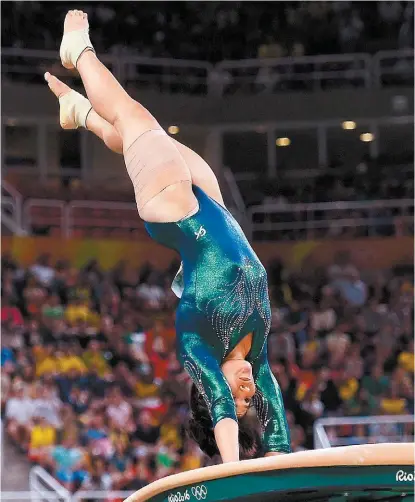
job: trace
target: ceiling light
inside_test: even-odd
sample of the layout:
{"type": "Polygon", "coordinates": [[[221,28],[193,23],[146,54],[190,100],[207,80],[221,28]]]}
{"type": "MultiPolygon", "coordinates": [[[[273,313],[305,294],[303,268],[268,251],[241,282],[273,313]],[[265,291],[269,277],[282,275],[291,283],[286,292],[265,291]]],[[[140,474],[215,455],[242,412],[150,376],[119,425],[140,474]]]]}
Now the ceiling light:
{"type": "Polygon", "coordinates": [[[291,144],[291,140],[287,137],[276,138],[276,146],[281,147],[286,147],[290,145],[291,144]]]}
{"type": "Polygon", "coordinates": [[[356,129],[356,122],[352,121],[344,121],[342,124],[342,128],[345,130],[352,130],[356,129]]]}
{"type": "Polygon", "coordinates": [[[374,135],[372,133],[368,132],[364,133],[363,132],[360,136],[360,140],[363,142],[372,142],[374,139],[374,135]]]}
{"type": "Polygon", "coordinates": [[[179,132],[179,127],[175,125],[172,125],[168,127],[168,133],[172,135],[178,134],[179,132]]]}

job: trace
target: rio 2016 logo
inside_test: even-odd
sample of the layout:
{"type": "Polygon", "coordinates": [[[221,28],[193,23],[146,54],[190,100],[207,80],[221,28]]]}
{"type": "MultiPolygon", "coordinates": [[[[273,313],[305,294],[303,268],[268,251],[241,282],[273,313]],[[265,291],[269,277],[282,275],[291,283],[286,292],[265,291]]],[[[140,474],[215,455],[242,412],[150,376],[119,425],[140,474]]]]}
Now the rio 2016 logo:
{"type": "Polygon", "coordinates": [[[189,501],[193,499],[200,501],[206,499],[207,495],[207,489],[205,485],[198,485],[190,488],[191,496],[188,490],[184,492],[179,491],[175,493],[171,493],[168,497],[168,502],[184,502],[189,501]]]}
{"type": "Polygon", "coordinates": [[[396,481],[405,482],[414,482],[415,478],[415,476],[413,472],[409,472],[409,473],[402,470],[398,470],[396,474],[396,481]]]}
{"type": "Polygon", "coordinates": [[[168,497],[168,502],[182,502],[189,501],[190,499],[190,495],[187,489],[184,493],[179,492],[170,494],[168,497]]]}

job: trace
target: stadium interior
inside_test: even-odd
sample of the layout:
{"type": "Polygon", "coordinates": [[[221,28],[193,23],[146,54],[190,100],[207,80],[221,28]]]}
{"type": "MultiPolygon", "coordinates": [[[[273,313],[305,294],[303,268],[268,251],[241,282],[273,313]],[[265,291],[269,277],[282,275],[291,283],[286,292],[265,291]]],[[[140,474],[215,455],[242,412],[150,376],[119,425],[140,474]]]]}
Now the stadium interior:
{"type": "MultiPolygon", "coordinates": [[[[35,500],[122,501],[134,492],[168,476],[218,464],[218,458],[208,459],[187,436],[189,379],[175,356],[175,309],[178,302],[170,287],[179,266],[179,256],[151,242],[138,215],[132,187],[122,159],[86,130],[64,131],[59,126],[59,106],[42,79],[47,70],[84,93],[78,75],[61,67],[58,49],[66,10],[80,7],[88,13],[94,47],[125,88],[156,116],[168,133],[203,156],[217,174],[227,207],[239,222],[268,271],[272,323],[268,346],[270,365],[283,393],[294,453],[323,448],[389,443],[411,443],[414,439],[414,281],[413,258],[414,167],[414,3],[410,1],[212,2],[8,2],[2,2],[2,119],[1,394],[2,500],[32,500],[33,494],[47,490],[57,495],[35,500]]],[[[308,500],[397,500],[392,482],[383,494],[347,496],[321,493],[308,500]]],[[[305,500],[292,495],[277,500],[305,500]]]]}

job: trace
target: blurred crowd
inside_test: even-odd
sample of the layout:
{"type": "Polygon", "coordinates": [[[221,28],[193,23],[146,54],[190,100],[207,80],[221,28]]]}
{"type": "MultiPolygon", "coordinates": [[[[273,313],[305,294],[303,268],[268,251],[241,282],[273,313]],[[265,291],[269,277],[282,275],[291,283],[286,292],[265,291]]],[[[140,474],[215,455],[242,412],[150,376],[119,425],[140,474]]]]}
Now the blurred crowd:
{"type": "Polygon", "coordinates": [[[67,10],[71,8],[81,8],[88,12],[93,29],[93,42],[99,52],[109,52],[122,45],[134,54],[152,57],[168,57],[216,62],[227,59],[235,59],[363,52],[372,52],[413,46],[413,2],[405,1],[369,2],[193,2],[154,2],[131,3],[107,2],[103,3],[35,2],[7,2],[3,5],[2,14],[4,21],[2,33],[2,46],[55,50],[61,34],[61,22],[67,10]]]}
{"type": "MultiPolygon", "coordinates": [[[[154,480],[170,474],[200,467],[211,463],[186,436],[189,378],[180,368],[175,355],[174,309],[176,300],[169,287],[178,263],[161,272],[147,266],[135,271],[122,262],[106,272],[93,260],[80,269],[63,260],[53,264],[45,253],[30,267],[24,268],[7,254],[2,256],[2,297],[1,402],[7,435],[31,462],[43,465],[68,489],[137,489],[154,480]]],[[[269,265],[269,277],[273,316],[269,344],[270,364],[282,390],[292,437],[293,451],[313,448],[312,427],[316,418],[330,416],[414,413],[413,379],[414,367],[413,342],[413,267],[401,267],[364,279],[344,253],[327,269],[291,274],[278,261],[269,265]]],[[[343,428],[330,431],[332,444],[390,440],[413,434],[412,427],[381,429],[373,427],[343,428]]]]}

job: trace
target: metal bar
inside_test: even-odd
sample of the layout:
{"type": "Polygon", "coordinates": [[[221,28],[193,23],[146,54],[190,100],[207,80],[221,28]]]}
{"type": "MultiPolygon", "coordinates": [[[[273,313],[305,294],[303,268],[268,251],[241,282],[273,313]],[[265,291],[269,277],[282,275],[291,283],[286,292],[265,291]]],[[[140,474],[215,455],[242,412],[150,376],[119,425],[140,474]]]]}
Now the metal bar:
{"type": "Polygon", "coordinates": [[[299,221],[294,221],[283,223],[274,223],[270,222],[258,223],[253,222],[252,224],[254,232],[265,231],[299,230],[314,229],[322,229],[329,228],[333,226],[337,228],[343,228],[358,227],[374,225],[380,227],[389,225],[393,226],[393,220],[384,222],[385,218],[379,218],[375,219],[367,217],[367,218],[352,219],[354,218],[346,219],[313,220],[297,222],[299,221]]]}
{"type": "Polygon", "coordinates": [[[33,501],[34,496],[39,498],[60,501],[62,498],[62,496],[52,491],[36,491],[36,493],[29,491],[14,491],[16,492],[0,491],[0,500],[5,501],[9,500],[11,501],[15,500],[20,501],[26,500],[33,501]]]}
{"type": "Polygon", "coordinates": [[[358,201],[343,201],[323,203],[300,203],[288,204],[284,206],[279,206],[275,204],[258,205],[250,207],[250,211],[254,214],[267,212],[284,213],[298,212],[310,210],[318,211],[343,210],[358,210],[382,208],[391,208],[410,207],[414,206],[414,199],[395,199],[393,200],[358,201]]]}
{"type": "MultiPolygon", "coordinates": [[[[348,116],[346,117],[337,117],[336,119],[319,121],[315,120],[311,121],[261,122],[261,126],[265,128],[282,128],[288,130],[293,130],[312,129],[320,126],[325,127],[338,127],[343,121],[351,119],[348,116]]],[[[22,125],[36,125],[40,123],[56,125],[56,118],[45,116],[40,117],[34,116],[9,116],[4,117],[5,121],[13,121],[17,126],[22,125]]],[[[252,132],[257,130],[258,124],[254,122],[248,122],[244,123],[230,123],[226,125],[221,125],[217,124],[214,130],[221,133],[226,132],[250,131],[252,132]]],[[[379,126],[384,125],[405,125],[414,123],[414,115],[406,115],[397,117],[384,117],[376,119],[373,122],[379,126]]],[[[354,117],[355,121],[360,124],[369,122],[367,117],[354,117]]],[[[189,128],[197,128],[202,131],[203,127],[197,124],[185,124],[189,128]]],[[[20,166],[11,166],[15,171],[20,166]]],[[[22,166],[24,168],[29,172],[29,168],[22,166]]],[[[33,172],[33,168],[30,168],[30,172],[33,172]]]]}
{"type": "Polygon", "coordinates": [[[64,201],[51,199],[33,199],[29,198],[31,199],[27,199],[23,206],[23,228],[31,234],[31,220],[30,209],[35,206],[42,207],[58,207],[61,211],[61,228],[64,228],[65,221],[63,213],[66,205],[64,201]]]}

